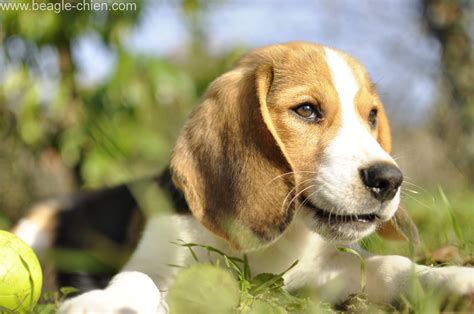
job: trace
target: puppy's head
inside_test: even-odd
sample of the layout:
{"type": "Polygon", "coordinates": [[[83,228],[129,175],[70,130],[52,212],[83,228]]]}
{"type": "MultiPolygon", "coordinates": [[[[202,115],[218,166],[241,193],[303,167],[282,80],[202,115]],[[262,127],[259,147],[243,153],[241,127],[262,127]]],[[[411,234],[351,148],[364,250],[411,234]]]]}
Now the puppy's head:
{"type": "Polygon", "coordinates": [[[374,231],[378,224],[390,220],[399,205],[399,187],[403,178],[395,162],[389,155],[391,147],[389,126],[381,103],[362,65],[341,51],[307,43],[292,43],[257,49],[244,56],[233,70],[223,75],[211,84],[202,102],[191,115],[176,145],[172,162],[175,183],[182,189],[193,213],[207,228],[230,241],[236,248],[252,249],[271,242],[284,232],[297,210],[301,212],[308,227],[329,239],[340,241],[355,241],[374,231]]]}

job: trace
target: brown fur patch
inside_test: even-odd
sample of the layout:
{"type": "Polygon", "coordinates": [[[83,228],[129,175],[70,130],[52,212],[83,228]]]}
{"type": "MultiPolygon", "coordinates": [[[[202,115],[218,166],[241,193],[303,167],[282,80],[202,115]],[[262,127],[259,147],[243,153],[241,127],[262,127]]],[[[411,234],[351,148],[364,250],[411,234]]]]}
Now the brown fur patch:
{"type": "MultiPolygon", "coordinates": [[[[53,239],[55,230],[58,223],[57,215],[60,210],[58,203],[55,201],[50,201],[41,203],[33,207],[28,214],[28,216],[24,219],[36,226],[40,230],[41,230],[46,234],[50,235],[51,239],[53,239]]],[[[14,234],[18,227],[18,225],[11,230],[14,234]]]]}
{"type": "Polygon", "coordinates": [[[249,70],[237,68],[216,80],[210,87],[203,101],[190,117],[176,146],[171,164],[177,185],[182,189],[193,213],[207,228],[230,241],[237,248],[253,248],[272,240],[279,236],[289,223],[293,215],[293,210],[285,208],[282,203],[292,185],[291,178],[279,182],[268,189],[265,184],[275,176],[290,171],[291,169],[264,121],[259,109],[255,85],[255,69],[249,70]]]}

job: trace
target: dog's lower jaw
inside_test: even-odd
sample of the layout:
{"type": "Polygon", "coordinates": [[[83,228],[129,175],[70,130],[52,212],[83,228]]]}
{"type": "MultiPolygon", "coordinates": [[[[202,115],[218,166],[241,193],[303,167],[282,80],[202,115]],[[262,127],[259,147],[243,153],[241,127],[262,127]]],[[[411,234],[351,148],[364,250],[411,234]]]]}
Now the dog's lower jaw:
{"type": "Polygon", "coordinates": [[[300,213],[307,228],[312,231],[318,234],[326,240],[330,242],[341,244],[350,244],[358,241],[374,232],[376,230],[378,222],[376,221],[367,222],[355,221],[339,222],[329,219],[322,219],[316,215],[314,209],[308,208],[302,208],[300,213]]]}
{"type": "Polygon", "coordinates": [[[333,225],[317,222],[315,227],[317,228],[316,232],[323,236],[325,239],[335,243],[342,244],[350,244],[358,241],[366,237],[376,231],[377,225],[376,223],[369,223],[365,226],[357,226],[353,228],[349,228],[344,225],[333,225]]]}
{"type": "MultiPolygon", "coordinates": [[[[339,204],[337,206],[330,202],[320,200],[325,198],[320,196],[319,200],[323,205],[317,205],[314,200],[304,196],[300,198],[300,207],[301,215],[306,226],[312,231],[323,237],[326,241],[343,244],[348,244],[356,242],[366,237],[375,232],[380,224],[391,219],[397,210],[400,200],[400,190],[398,190],[394,198],[386,203],[380,204],[376,207],[369,206],[372,210],[367,212],[353,211],[347,210],[343,212],[333,212],[323,208],[337,208],[344,205],[339,204]]],[[[359,207],[365,207],[364,204],[359,207]]]]}

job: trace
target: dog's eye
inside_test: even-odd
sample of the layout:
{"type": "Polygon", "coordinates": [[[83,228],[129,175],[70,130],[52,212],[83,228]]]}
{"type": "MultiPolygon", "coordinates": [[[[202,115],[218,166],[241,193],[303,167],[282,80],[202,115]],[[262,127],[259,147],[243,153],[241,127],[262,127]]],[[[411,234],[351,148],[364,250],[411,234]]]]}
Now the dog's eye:
{"type": "Polygon", "coordinates": [[[307,120],[309,120],[313,122],[318,122],[322,120],[323,118],[323,114],[319,106],[314,105],[310,103],[303,103],[294,108],[293,111],[299,116],[307,120]]]}
{"type": "Polygon", "coordinates": [[[377,123],[377,116],[378,110],[376,109],[372,109],[369,114],[368,121],[371,128],[374,129],[376,127],[377,123]]]}

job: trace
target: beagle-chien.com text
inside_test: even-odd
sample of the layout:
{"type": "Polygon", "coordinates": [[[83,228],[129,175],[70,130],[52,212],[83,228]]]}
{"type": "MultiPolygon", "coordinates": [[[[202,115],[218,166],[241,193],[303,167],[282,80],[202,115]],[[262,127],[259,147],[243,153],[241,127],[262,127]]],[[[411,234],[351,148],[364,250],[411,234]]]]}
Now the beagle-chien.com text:
{"type": "MultiPolygon", "coordinates": [[[[284,275],[287,290],[291,291],[304,287],[314,289],[324,301],[337,303],[360,291],[360,266],[357,257],[337,250],[342,246],[348,246],[358,251],[365,259],[367,279],[366,292],[371,301],[387,303],[392,301],[409,288],[409,278],[415,273],[422,286],[460,295],[474,294],[474,269],[456,266],[435,268],[415,264],[403,256],[378,256],[362,250],[356,242],[375,231],[387,236],[408,228],[401,226],[407,218],[399,208],[402,174],[390,153],[391,145],[390,131],[384,108],[364,67],[350,56],[338,50],[310,43],[289,43],[256,49],[244,55],[233,69],[219,77],[210,85],[201,102],[190,115],[175,146],[170,165],[164,177],[157,178],[160,187],[168,191],[175,211],[149,218],[136,250],[123,268],[104,289],[93,290],[66,301],[60,309],[63,313],[135,310],[138,314],[165,311],[164,293],[173,283],[178,270],[168,265],[191,265],[195,262],[191,254],[180,246],[170,243],[178,240],[212,246],[232,256],[246,255],[253,273],[279,273],[298,259],[298,264],[284,275]]],[[[27,235],[28,217],[16,229],[19,235],[27,235]]],[[[196,251],[201,260],[207,260],[207,253],[196,251]]],[[[95,206],[92,201],[82,207],[95,206]]]]}

